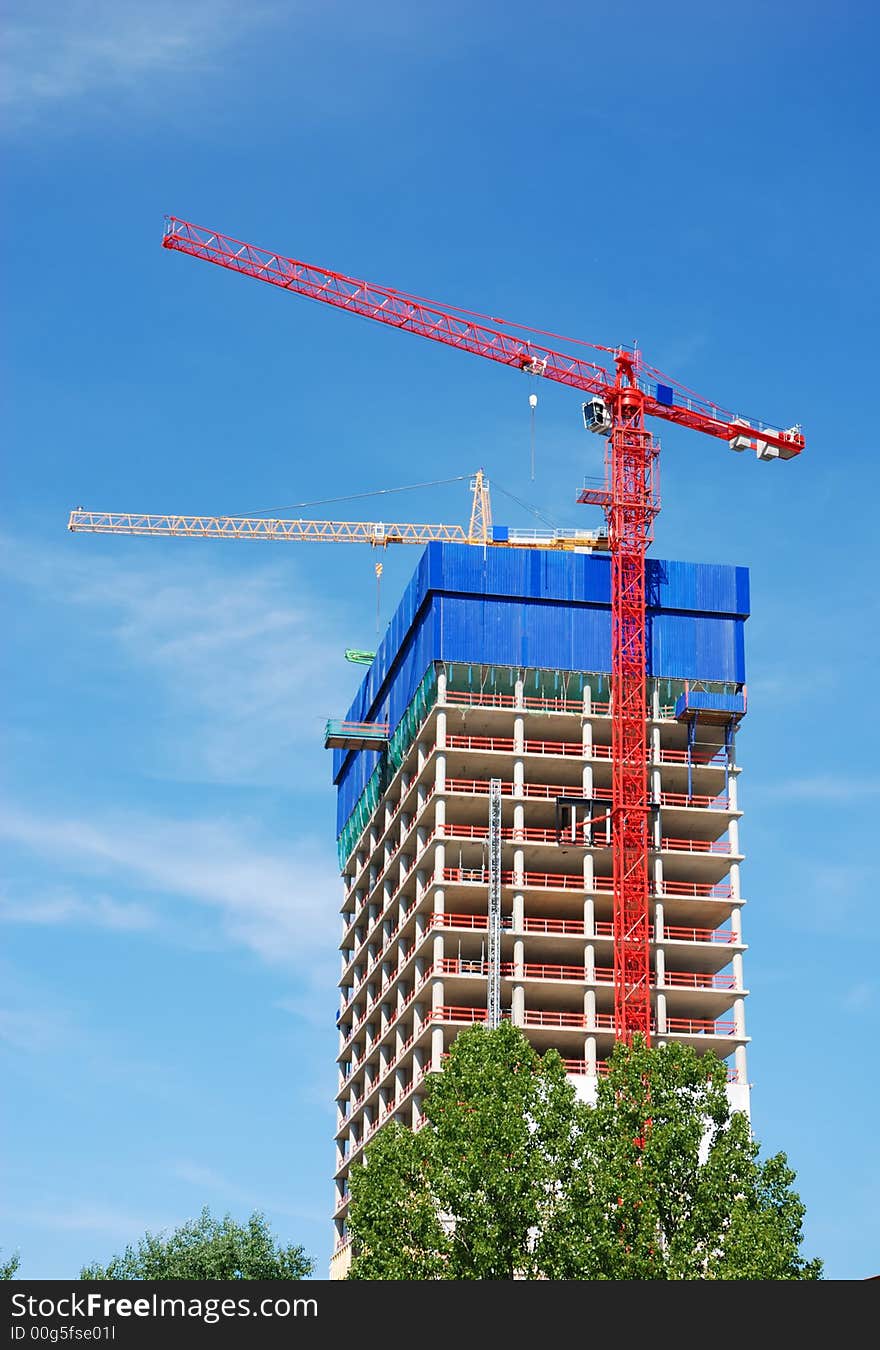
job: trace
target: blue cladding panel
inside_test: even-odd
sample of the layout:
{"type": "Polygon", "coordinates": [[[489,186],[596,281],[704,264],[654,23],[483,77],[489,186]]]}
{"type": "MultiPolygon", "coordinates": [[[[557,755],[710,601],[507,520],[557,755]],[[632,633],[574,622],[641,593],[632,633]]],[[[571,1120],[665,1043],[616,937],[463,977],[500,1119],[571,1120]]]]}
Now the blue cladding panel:
{"type": "MultiPolygon", "coordinates": [[[[610,671],[610,558],[530,549],[479,548],[466,545],[432,543],[424,551],[346,717],[354,721],[388,720],[393,733],[432,660],[569,670],[610,671]]],[[[745,679],[743,625],[749,611],[748,572],[746,568],[649,559],[646,571],[649,612],[649,675],[742,683],[745,679]]],[[[333,778],[339,784],[338,821],[342,828],[380,757],[374,752],[333,752],[333,778]]]]}
{"type": "Polygon", "coordinates": [[[668,406],[672,406],[674,401],[674,392],[672,387],[658,383],[656,387],[656,398],[658,403],[668,406]]]}
{"type": "Polygon", "coordinates": [[[493,526],[492,537],[495,542],[507,542],[509,538],[509,527],[503,526],[493,526]]]}

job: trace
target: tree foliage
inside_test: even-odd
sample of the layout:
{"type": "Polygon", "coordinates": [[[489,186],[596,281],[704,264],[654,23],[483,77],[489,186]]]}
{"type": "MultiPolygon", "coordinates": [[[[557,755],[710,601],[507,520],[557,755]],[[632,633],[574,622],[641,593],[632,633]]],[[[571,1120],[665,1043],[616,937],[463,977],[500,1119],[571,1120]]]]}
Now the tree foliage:
{"type": "Polygon", "coordinates": [[[168,1234],[146,1234],[135,1247],[129,1245],[122,1255],[113,1256],[105,1267],[98,1264],[84,1267],[79,1275],[82,1280],[303,1280],[312,1273],[313,1263],[301,1246],[279,1246],[263,1214],[253,1213],[244,1225],[236,1223],[229,1215],[217,1220],[206,1207],[198,1219],[185,1223],[168,1234]]]}
{"type": "Polygon", "coordinates": [[[6,1259],[0,1259],[0,1280],[10,1280],[14,1279],[19,1268],[20,1264],[20,1255],[16,1252],[6,1259]]]}
{"type": "Polygon", "coordinates": [[[761,1163],[745,1117],[730,1112],[722,1063],[678,1044],[657,1048],[616,1046],[594,1108],[578,1101],[556,1051],[539,1056],[520,1031],[505,1023],[494,1032],[478,1026],[457,1037],[443,1073],[429,1076],[424,1106],[426,1124],[416,1133],[394,1124],[384,1127],[352,1173],[350,1226],[355,1254],[350,1279],[818,1279],[822,1263],[804,1261],[800,1254],[804,1208],[791,1186],[795,1177],[782,1153],[761,1163]]]}

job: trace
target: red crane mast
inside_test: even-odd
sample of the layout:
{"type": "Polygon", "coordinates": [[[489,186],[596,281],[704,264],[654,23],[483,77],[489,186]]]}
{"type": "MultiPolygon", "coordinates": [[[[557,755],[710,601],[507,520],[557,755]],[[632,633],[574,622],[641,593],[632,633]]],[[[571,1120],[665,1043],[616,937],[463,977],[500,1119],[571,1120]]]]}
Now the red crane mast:
{"type": "Polygon", "coordinates": [[[571,387],[593,397],[583,405],[587,427],[608,436],[604,487],[583,489],[577,500],[605,509],[612,562],[612,828],[614,919],[615,1036],[629,1043],[636,1032],[651,1042],[649,881],[648,874],[650,796],[648,791],[646,741],[646,630],[645,559],[660,501],[656,490],[659,444],[645,425],[651,416],[728,441],[733,450],[753,449],[761,460],[793,458],[805,447],[800,427],[781,429],[731,413],[643,363],[640,352],[574,341],[574,345],[604,360],[558,351],[537,339],[572,340],[459,308],[443,308],[421,297],[302,262],[173,217],[167,217],[164,246],[341,309],[571,387]]]}

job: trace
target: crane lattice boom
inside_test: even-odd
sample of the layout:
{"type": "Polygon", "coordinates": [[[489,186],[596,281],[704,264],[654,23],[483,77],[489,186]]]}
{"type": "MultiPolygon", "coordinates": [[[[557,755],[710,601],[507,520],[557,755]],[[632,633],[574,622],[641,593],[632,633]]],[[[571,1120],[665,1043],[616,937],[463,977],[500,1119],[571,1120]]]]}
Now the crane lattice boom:
{"type": "Polygon", "coordinates": [[[583,408],[586,425],[609,436],[604,488],[583,490],[577,500],[604,508],[612,557],[612,844],[613,848],[615,1035],[627,1042],[638,1032],[649,1044],[652,1030],[648,861],[649,798],[646,765],[646,631],[645,558],[659,504],[655,481],[659,446],[646,426],[646,418],[654,417],[725,440],[735,452],[753,448],[760,460],[791,459],[805,446],[799,426],[781,429],[726,411],[644,364],[639,352],[581,343],[592,357],[562,353],[535,339],[550,336],[460,309],[444,309],[419,297],[285,257],[172,217],[167,219],[163,246],[204,259],[304,296],[577,389],[593,397],[583,408]]]}

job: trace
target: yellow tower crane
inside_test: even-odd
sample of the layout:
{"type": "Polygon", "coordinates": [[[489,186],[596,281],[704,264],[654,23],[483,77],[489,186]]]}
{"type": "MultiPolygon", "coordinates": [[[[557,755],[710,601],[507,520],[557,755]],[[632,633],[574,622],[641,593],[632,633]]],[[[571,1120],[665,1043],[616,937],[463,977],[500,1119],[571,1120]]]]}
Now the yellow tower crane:
{"type": "Polygon", "coordinates": [[[71,531],[113,534],[273,540],[305,542],[361,543],[384,548],[391,544],[421,545],[436,541],[491,547],[525,548],[575,552],[608,551],[608,536],[605,530],[518,530],[493,526],[489,482],[481,468],[471,480],[472,504],[469,526],[425,523],[389,523],[370,521],[341,521],[245,516],[222,516],[96,512],[78,508],[70,512],[68,527],[71,531]]]}

